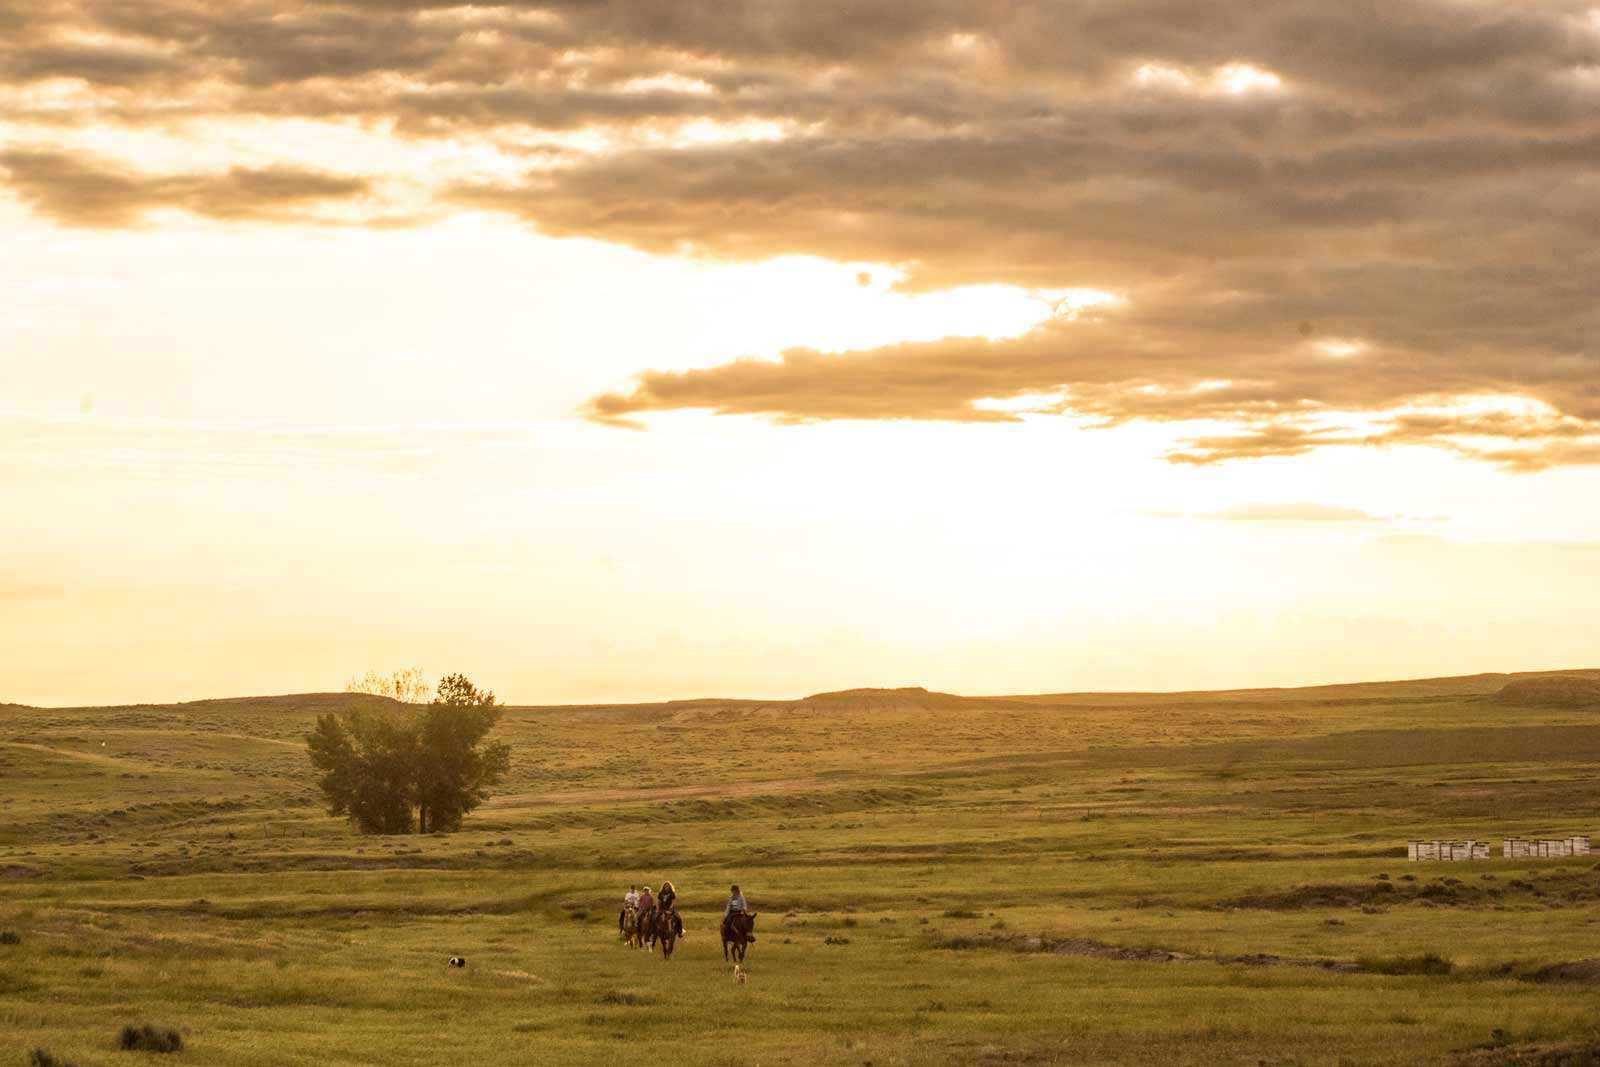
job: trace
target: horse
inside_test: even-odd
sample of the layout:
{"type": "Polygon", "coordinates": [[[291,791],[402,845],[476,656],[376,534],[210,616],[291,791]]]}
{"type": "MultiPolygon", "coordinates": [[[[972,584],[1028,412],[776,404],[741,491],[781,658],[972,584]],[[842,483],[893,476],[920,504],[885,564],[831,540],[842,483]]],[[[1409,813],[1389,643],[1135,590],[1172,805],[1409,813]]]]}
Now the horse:
{"type": "Polygon", "coordinates": [[[731,960],[742,965],[749,943],[754,937],[755,912],[736,912],[726,916],[722,922],[721,933],[725,961],[731,960]]]}
{"type": "Polygon", "coordinates": [[[641,934],[649,943],[652,952],[656,943],[660,942],[663,960],[671,959],[677,938],[681,935],[681,921],[676,912],[656,908],[645,914],[640,921],[641,934]]]}
{"type": "Polygon", "coordinates": [[[619,918],[619,928],[623,941],[631,947],[636,948],[642,947],[644,942],[641,930],[642,917],[638,909],[630,907],[624,909],[619,918]]]}

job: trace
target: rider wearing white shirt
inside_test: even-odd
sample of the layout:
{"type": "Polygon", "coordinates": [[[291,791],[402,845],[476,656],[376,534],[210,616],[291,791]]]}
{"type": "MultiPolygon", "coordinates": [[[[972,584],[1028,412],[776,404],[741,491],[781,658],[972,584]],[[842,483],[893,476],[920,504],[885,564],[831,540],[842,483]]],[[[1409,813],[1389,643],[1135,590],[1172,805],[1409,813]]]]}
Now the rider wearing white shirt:
{"type": "Polygon", "coordinates": [[[628,911],[638,909],[639,899],[638,887],[632,884],[629,891],[624,897],[624,908],[619,914],[619,927],[625,923],[628,911]]]}

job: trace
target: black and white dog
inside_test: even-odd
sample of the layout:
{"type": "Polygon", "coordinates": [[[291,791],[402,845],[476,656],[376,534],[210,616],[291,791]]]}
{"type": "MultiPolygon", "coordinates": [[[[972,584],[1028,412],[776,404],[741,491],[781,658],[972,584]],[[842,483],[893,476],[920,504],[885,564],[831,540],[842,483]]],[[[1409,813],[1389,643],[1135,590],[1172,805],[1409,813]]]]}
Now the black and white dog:
{"type": "Polygon", "coordinates": [[[467,962],[465,957],[455,956],[451,956],[448,961],[449,967],[460,968],[464,968],[467,962]]]}

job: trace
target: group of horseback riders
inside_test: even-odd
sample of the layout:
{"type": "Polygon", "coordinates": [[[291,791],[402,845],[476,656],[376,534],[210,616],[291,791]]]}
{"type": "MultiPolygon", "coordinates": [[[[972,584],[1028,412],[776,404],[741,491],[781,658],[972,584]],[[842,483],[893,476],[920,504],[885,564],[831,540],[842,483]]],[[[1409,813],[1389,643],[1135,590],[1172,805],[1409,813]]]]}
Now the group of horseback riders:
{"type": "MultiPolygon", "coordinates": [[[[670,955],[672,944],[678,938],[685,936],[682,921],[676,909],[676,890],[670,881],[663,881],[659,892],[652,892],[649,885],[631,885],[623,900],[623,908],[619,916],[619,928],[624,940],[638,948],[648,943],[653,948],[657,941],[662,942],[665,955],[670,955]]],[[[733,885],[722,917],[722,936],[727,954],[727,945],[732,941],[743,943],[756,940],[753,931],[754,914],[738,885],[733,885]]],[[[743,955],[741,950],[737,955],[742,961],[743,955]]]]}
{"type": "Polygon", "coordinates": [[[683,936],[682,922],[675,909],[676,893],[671,881],[664,881],[658,893],[653,893],[648,884],[642,886],[632,885],[624,898],[624,906],[619,918],[619,926],[625,934],[632,928],[646,927],[654,928],[660,918],[666,918],[676,936],[683,936]]]}

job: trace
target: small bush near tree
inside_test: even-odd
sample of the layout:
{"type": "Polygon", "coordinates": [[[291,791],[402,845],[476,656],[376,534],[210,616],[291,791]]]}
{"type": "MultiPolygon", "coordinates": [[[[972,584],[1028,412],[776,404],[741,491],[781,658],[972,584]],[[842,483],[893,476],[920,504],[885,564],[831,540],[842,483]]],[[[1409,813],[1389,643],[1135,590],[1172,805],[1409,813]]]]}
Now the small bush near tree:
{"type": "Polygon", "coordinates": [[[20,944],[21,940],[20,935],[10,930],[0,931],[0,945],[15,945],[20,944]]]}
{"type": "Polygon", "coordinates": [[[119,1047],[126,1051],[140,1051],[160,1053],[176,1053],[183,1049],[183,1039],[176,1029],[157,1027],[147,1024],[135,1026],[131,1024],[123,1027],[119,1037],[119,1047]]]}
{"type": "Polygon", "coordinates": [[[29,1067],[75,1067],[75,1065],[59,1058],[43,1048],[35,1048],[29,1056],[29,1067]]]}

